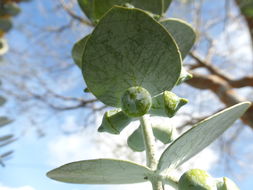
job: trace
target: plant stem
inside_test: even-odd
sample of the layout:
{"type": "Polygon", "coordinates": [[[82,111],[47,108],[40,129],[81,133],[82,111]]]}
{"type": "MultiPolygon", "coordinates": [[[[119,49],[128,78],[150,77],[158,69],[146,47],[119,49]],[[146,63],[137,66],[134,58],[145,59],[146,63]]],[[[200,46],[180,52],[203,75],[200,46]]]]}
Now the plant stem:
{"type": "MultiPolygon", "coordinates": [[[[150,123],[148,121],[147,115],[145,115],[140,118],[140,119],[142,131],[144,142],[146,150],[146,154],[147,166],[150,168],[155,171],[157,167],[157,163],[155,149],[155,139],[153,133],[152,127],[150,123]]],[[[162,180],[157,177],[151,177],[150,181],[151,181],[153,189],[154,190],[163,190],[163,184],[162,180]]]]}
{"type": "Polygon", "coordinates": [[[153,133],[152,127],[148,121],[147,115],[145,115],[140,118],[140,119],[142,131],[144,142],[146,150],[146,154],[147,166],[153,170],[155,170],[157,166],[157,161],[155,157],[156,156],[155,149],[155,139],[153,133]]]}

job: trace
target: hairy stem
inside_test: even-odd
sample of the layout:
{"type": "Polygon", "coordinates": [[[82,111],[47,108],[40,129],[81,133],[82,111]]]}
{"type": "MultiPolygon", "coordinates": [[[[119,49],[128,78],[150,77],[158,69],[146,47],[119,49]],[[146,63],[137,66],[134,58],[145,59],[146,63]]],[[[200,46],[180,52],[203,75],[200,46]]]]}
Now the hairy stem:
{"type": "MultiPolygon", "coordinates": [[[[150,123],[149,124],[147,116],[145,115],[140,118],[140,119],[142,131],[144,142],[146,150],[146,154],[147,166],[153,170],[156,170],[157,166],[157,163],[155,149],[155,139],[153,133],[152,127],[150,123]]],[[[150,180],[152,184],[153,190],[164,190],[162,180],[156,177],[155,177],[151,179],[150,180]]]]}
{"type": "Polygon", "coordinates": [[[144,142],[146,150],[146,154],[147,166],[153,170],[155,170],[157,166],[157,161],[155,155],[156,157],[155,148],[155,139],[153,133],[151,124],[148,121],[148,116],[145,115],[140,118],[140,119],[142,131],[144,142]]]}

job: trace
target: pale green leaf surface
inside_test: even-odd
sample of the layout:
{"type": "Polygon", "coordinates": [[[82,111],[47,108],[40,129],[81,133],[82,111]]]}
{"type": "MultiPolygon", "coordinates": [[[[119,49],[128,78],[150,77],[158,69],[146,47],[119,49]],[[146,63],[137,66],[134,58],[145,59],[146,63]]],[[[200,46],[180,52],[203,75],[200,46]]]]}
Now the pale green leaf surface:
{"type": "Polygon", "coordinates": [[[89,89],[98,99],[107,105],[116,107],[120,107],[120,99],[127,88],[134,86],[140,86],[146,89],[153,96],[166,90],[170,90],[178,80],[181,70],[181,59],[176,44],[168,32],[158,23],[144,12],[140,10],[118,7],[113,7],[102,19],[94,30],[86,44],[82,67],[84,78],[89,89]]]}
{"type": "Polygon", "coordinates": [[[64,165],[51,171],[47,173],[47,176],[55,180],[65,182],[71,183],[86,184],[126,184],[143,182],[147,181],[145,178],[150,175],[152,175],[152,171],[146,167],[129,161],[109,159],[97,159],[95,160],[88,160],[75,162],[64,165]]]}
{"type": "Polygon", "coordinates": [[[141,127],[139,127],[128,137],[127,142],[128,146],[134,151],[139,152],[141,152],[145,150],[145,146],[142,133],[141,127]]]}
{"type": "Polygon", "coordinates": [[[156,139],[160,140],[163,144],[167,144],[173,141],[175,136],[175,131],[173,130],[173,126],[169,124],[165,123],[157,125],[152,125],[153,132],[156,139]]]}
{"type": "Polygon", "coordinates": [[[208,118],[197,124],[190,129],[173,142],[163,153],[159,161],[158,168],[160,172],[168,168],[169,169],[176,168],[195,155],[205,148],[217,138],[229,127],[239,118],[240,118],[250,105],[250,102],[243,102],[228,108],[208,118]]]}
{"type": "MultiPolygon", "coordinates": [[[[174,140],[176,135],[176,131],[174,130],[172,125],[167,123],[162,123],[164,124],[160,124],[152,125],[152,128],[155,139],[159,140],[160,141],[164,144],[167,144],[174,140]]],[[[139,152],[141,152],[145,150],[145,146],[143,138],[142,131],[142,130],[140,126],[128,137],[127,142],[128,146],[134,151],[139,152]]]]}
{"type": "Polygon", "coordinates": [[[194,44],[196,37],[196,35],[194,29],[187,23],[186,22],[179,19],[170,18],[172,19],[167,19],[162,21],[161,23],[169,32],[172,35],[176,42],[178,46],[181,53],[182,59],[184,59],[194,44]]]}
{"type": "Polygon", "coordinates": [[[82,68],[82,58],[85,48],[86,43],[90,35],[89,35],[87,36],[86,36],[74,44],[73,48],[72,49],[72,57],[76,65],[80,68],[82,68]]]}

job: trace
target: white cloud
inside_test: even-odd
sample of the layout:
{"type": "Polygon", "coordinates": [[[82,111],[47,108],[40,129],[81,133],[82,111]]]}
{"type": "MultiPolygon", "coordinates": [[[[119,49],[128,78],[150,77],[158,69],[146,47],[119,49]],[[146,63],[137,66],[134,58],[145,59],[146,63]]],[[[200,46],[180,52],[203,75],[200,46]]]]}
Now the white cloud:
{"type": "Polygon", "coordinates": [[[29,186],[17,187],[13,187],[1,186],[0,184],[0,189],[3,190],[36,190],[34,188],[29,186]]]}
{"type": "Polygon", "coordinates": [[[89,139],[89,135],[79,134],[72,134],[74,135],[64,136],[64,135],[56,137],[54,140],[50,141],[48,145],[49,153],[49,164],[53,166],[57,166],[68,163],[69,162],[80,160],[89,159],[93,158],[96,154],[92,147],[93,147],[89,139]]]}

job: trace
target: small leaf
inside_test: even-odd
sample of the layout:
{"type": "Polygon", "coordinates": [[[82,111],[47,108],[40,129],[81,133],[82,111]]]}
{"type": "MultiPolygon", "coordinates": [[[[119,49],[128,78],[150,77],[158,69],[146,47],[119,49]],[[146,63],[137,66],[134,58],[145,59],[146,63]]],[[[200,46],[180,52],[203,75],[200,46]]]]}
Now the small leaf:
{"type": "Polygon", "coordinates": [[[152,171],[146,167],[129,161],[109,159],[98,159],[94,160],[86,160],[67,164],[53,170],[47,173],[47,176],[55,180],[69,183],[88,184],[126,184],[143,182],[147,181],[147,176],[152,175],[152,171]]]}
{"type": "Polygon", "coordinates": [[[86,44],[83,60],[82,68],[84,78],[89,89],[100,101],[109,106],[120,107],[121,97],[125,90],[134,86],[140,86],[144,88],[153,96],[154,96],[166,90],[172,89],[178,80],[181,70],[181,59],[176,45],[173,39],[163,27],[152,18],[144,12],[138,9],[133,9],[118,7],[114,7],[103,17],[92,33],[86,44]]]}
{"type": "Polygon", "coordinates": [[[3,158],[1,159],[6,159],[12,154],[13,154],[14,151],[10,151],[6,152],[0,155],[0,159],[3,158]]]}
{"type": "Polygon", "coordinates": [[[191,79],[193,77],[192,74],[188,73],[184,67],[182,67],[181,72],[179,79],[177,83],[177,85],[179,85],[187,80],[191,79]]]}
{"type": "Polygon", "coordinates": [[[72,49],[72,57],[76,65],[80,68],[82,68],[82,59],[86,43],[90,35],[86,36],[74,44],[74,45],[72,49]]]}
{"type": "Polygon", "coordinates": [[[216,139],[239,118],[243,115],[243,114],[249,107],[251,103],[249,102],[243,102],[228,108],[208,118],[197,124],[190,129],[173,142],[163,153],[159,161],[158,170],[161,172],[168,168],[169,169],[176,168],[194,156],[206,147],[216,139]]]}
{"type": "Polygon", "coordinates": [[[12,122],[12,120],[11,120],[6,117],[0,117],[0,127],[4,126],[12,122]]]}
{"type": "Polygon", "coordinates": [[[124,113],[124,112],[119,109],[114,109],[116,110],[111,110],[106,112],[103,117],[102,122],[98,130],[100,132],[107,132],[113,134],[120,134],[120,132],[133,120],[125,114],[124,113]]]}
{"type": "MultiPolygon", "coordinates": [[[[169,125],[167,124],[169,123],[166,123],[157,125],[159,124],[153,125],[152,123],[152,128],[155,138],[160,141],[164,144],[167,144],[174,140],[176,137],[176,132],[173,126],[169,125]]],[[[127,142],[128,146],[134,151],[139,152],[141,152],[145,150],[145,146],[143,138],[142,131],[141,127],[140,126],[128,137],[127,142]]]]}
{"type": "Polygon", "coordinates": [[[160,140],[163,144],[167,144],[173,141],[174,140],[175,140],[177,132],[176,132],[175,128],[171,125],[167,123],[163,123],[163,124],[152,125],[153,132],[156,139],[160,140]]]}
{"type": "Polygon", "coordinates": [[[4,141],[9,140],[13,138],[13,135],[6,135],[1,137],[0,135],[0,141],[4,141]]]}
{"type": "Polygon", "coordinates": [[[184,59],[194,44],[196,37],[196,35],[194,29],[187,23],[186,22],[179,19],[178,19],[170,18],[172,19],[168,19],[161,21],[161,24],[165,27],[175,40],[178,46],[181,53],[182,59],[184,59]]]}
{"type": "Polygon", "coordinates": [[[143,138],[142,131],[141,127],[139,127],[128,137],[127,142],[128,146],[134,151],[139,152],[141,152],[145,150],[145,146],[143,138]]]}
{"type": "Polygon", "coordinates": [[[4,97],[0,96],[0,106],[4,105],[5,104],[6,100],[4,97]]]}

